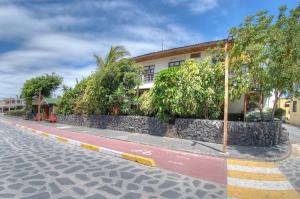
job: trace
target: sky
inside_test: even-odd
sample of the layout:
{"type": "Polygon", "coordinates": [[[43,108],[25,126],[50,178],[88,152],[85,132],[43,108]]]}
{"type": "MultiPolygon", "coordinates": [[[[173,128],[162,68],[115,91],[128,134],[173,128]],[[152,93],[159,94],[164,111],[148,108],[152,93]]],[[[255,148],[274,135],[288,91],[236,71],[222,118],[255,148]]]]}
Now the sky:
{"type": "MultiPolygon", "coordinates": [[[[277,14],[279,5],[286,5],[290,8],[296,7],[298,0],[172,0],[0,0],[0,98],[19,95],[24,82],[28,79],[36,76],[54,72],[64,78],[64,85],[74,86],[77,78],[79,80],[87,76],[97,68],[93,54],[105,56],[111,46],[122,45],[134,56],[161,50],[163,41],[165,49],[226,38],[229,29],[242,23],[246,16],[255,14],[258,10],[267,10],[272,14],[277,14]]],[[[56,95],[62,93],[58,91],[56,95]]]]}

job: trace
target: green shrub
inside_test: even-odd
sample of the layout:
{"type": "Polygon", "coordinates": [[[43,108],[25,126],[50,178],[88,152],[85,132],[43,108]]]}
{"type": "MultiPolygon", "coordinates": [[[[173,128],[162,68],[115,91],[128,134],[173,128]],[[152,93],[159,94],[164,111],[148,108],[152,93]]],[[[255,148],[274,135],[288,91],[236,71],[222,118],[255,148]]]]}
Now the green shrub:
{"type": "Polygon", "coordinates": [[[26,110],[24,109],[20,109],[22,110],[11,110],[5,113],[5,115],[16,116],[20,116],[20,117],[25,115],[26,114],[26,110]]]}
{"type": "Polygon", "coordinates": [[[275,110],[275,112],[274,116],[279,119],[281,119],[285,116],[286,112],[286,110],[281,108],[279,108],[275,110]]]}
{"type": "Polygon", "coordinates": [[[154,86],[153,91],[153,99],[154,109],[156,113],[156,116],[163,121],[169,122],[173,120],[178,113],[180,113],[178,94],[179,79],[180,77],[179,68],[175,67],[171,68],[169,68],[161,71],[156,77],[154,86]]]}
{"type": "Polygon", "coordinates": [[[149,91],[145,91],[139,98],[139,109],[142,115],[149,116],[150,116],[154,115],[155,111],[154,112],[154,107],[153,103],[152,94],[153,94],[151,88],[149,91]]]}
{"type": "Polygon", "coordinates": [[[153,90],[153,100],[156,116],[162,120],[169,122],[174,120],[176,116],[183,117],[187,117],[211,119],[215,119],[219,118],[222,112],[224,97],[224,67],[222,62],[212,63],[209,58],[200,62],[193,60],[187,60],[179,67],[166,69],[162,71],[157,75],[153,90]]]}

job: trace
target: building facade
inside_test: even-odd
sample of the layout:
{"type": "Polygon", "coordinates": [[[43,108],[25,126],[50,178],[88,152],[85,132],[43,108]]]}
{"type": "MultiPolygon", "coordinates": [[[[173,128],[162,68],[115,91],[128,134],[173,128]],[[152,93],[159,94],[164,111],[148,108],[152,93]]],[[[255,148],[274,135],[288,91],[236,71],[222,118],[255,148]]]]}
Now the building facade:
{"type": "Polygon", "coordinates": [[[293,99],[290,104],[290,114],[289,123],[292,124],[296,125],[300,125],[300,100],[298,99],[293,99]]]}
{"type": "MultiPolygon", "coordinates": [[[[148,90],[154,86],[155,76],[162,70],[172,67],[177,67],[187,59],[195,59],[200,61],[211,55],[208,50],[216,47],[221,44],[224,44],[226,40],[217,40],[219,41],[214,41],[202,43],[176,48],[160,51],[134,57],[134,59],[137,63],[141,64],[144,68],[142,76],[142,85],[138,88],[141,90],[148,90]]],[[[229,102],[229,113],[239,115],[243,115],[244,111],[247,107],[246,104],[247,100],[243,94],[240,99],[233,101],[229,102]]]]}
{"type": "Polygon", "coordinates": [[[1,100],[0,101],[0,113],[4,113],[11,110],[16,110],[23,109],[25,106],[25,101],[21,99],[15,98],[5,98],[1,100]]]}

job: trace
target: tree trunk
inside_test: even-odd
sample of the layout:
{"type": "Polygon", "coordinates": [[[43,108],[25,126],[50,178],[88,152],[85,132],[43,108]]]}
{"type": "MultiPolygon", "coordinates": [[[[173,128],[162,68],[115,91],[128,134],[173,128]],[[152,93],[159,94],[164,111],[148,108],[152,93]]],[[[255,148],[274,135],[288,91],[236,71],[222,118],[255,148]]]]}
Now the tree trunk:
{"type": "Polygon", "coordinates": [[[277,91],[274,92],[275,98],[272,110],[271,120],[273,121],[274,120],[275,112],[277,107],[277,103],[280,97],[280,93],[277,91]]]}
{"type": "Polygon", "coordinates": [[[264,121],[263,108],[263,97],[262,93],[260,93],[259,100],[259,109],[260,113],[261,121],[264,121]]]}

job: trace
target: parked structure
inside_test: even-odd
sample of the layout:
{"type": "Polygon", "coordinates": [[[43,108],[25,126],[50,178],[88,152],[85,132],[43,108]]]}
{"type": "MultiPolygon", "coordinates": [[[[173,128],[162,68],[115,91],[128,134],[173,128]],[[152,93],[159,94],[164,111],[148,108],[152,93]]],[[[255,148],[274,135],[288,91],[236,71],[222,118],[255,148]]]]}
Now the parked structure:
{"type": "Polygon", "coordinates": [[[15,98],[5,98],[1,100],[0,101],[0,112],[3,113],[4,113],[11,110],[16,110],[23,109],[25,106],[25,101],[21,99],[15,98]]]}
{"type": "Polygon", "coordinates": [[[57,109],[58,101],[59,103],[58,98],[49,98],[41,96],[40,102],[39,101],[38,97],[34,97],[33,100],[32,105],[32,109],[35,116],[38,114],[38,107],[40,103],[40,105],[40,109],[41,119],[44,120],[49,120],[50,116],[55,114],[57,109]]]}
{"type": "MultiPolygon", "coordinates": [[[[190,58],[198,60],[202,60],[211,54],[207,51],[221,44],[224,44],[226,40],[216,40],[218,41],[213,41],[201,43],[193,45],[186,46],[165,50],[151,53],[134,57],[135,61],[143,66],[144,70],[142,76],[142,85],[138,88],[142,92],[151,88],[154,86],[155,76],[162,70],[172,67],[177,67],[181,65],[185,60],[190,58]]],[[[249,102],[251,96],[255,95],[255,93],[252,93],[248,95],[243,95],[240,99],[233,101],[229,102],[229,117],[231,120],[233,116],[235,120],[242,120],[244,111],[249,111],[253,108],[249,102]]]]}

